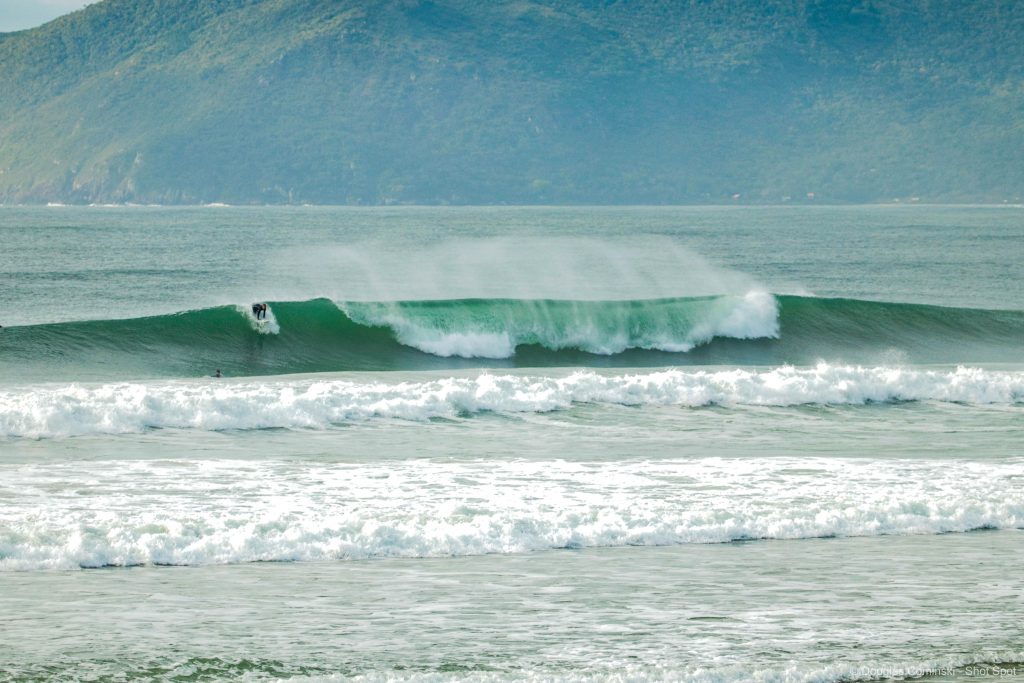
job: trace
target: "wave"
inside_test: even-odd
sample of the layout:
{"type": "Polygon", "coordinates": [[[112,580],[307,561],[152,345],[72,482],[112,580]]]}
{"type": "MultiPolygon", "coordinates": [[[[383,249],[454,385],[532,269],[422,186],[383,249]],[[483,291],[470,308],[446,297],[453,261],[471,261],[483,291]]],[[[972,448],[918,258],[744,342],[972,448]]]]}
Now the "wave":
{"type": "Polygon", "coordinates": [[[706,459],[597,462],[494,460],[345,463],[248,462],[241,473],[236,460],[180,462],[100,461],[70,465],[39,463],[9,474],[4,484],[8,499],[0,523],[0,569],[13,570],[159,564],[223,564],[264,561],[361,560],[382,557],[445,557],[577,548],[709,544],[739,541],[923,535],[980,529],[1012,529],[1024,526],[1024,496],[1019,479],[1021,459],[983,463],[949,460],[937,471],[934,462],[812,458],[710,458],[706,459]],[[69,466],[82,477],[73,496],[51,500],[41,509],[34,498],[41,482],[66,473],[69,466]],[[196,491],[210,494],[197,506],[196,491]]]}
{"type": "Polygon", "coordinates": [[[144,318],[71,322],[6,328],[0,335],[0,370],[7,377],[30,379],[193,376],[210,374],[218,368],[233,376],[356,370],[417,370],[470,367],[707,365],[711,364],[806,365],[822,360],[862,364],[905,363],[1015,362],[1024,360],[1024,311],[970,309],[839,299],[824,299],[751,292],[747,295],[667,299],[612,301],[481,299],[387,302],[335,302],[325,299],[271,303],[270,322],[258,325],[244,307],[224,306],[144,318]]]}
{"type": "Polygon", "coordinates": [[[996,371],[962,367],[949,371],[877,367],[833,366],[823,363],[813,368],[784,367],[768,370],[685,371],[676,369],[648,373],[608,375],[582,370],[563,377],[554,376],[481,374],[475,377],[450,377],[421,381],[394,382],[320,378],[253,381],[240,380],[160,381],[90,385],[36,386],[0,390],[0,437],[48,438],[100,433],[136,433],[151,429],[239,430],[273,428],[319,429],[371,418],[422,420],[463,417],[485,412],[534,413],[568,409],[577,404],[702,406],[713,405],[791,406],[812,404],[841,405],[911,401],[929,401],[980,404],[1012,404],[1024,401],[1024,371],[996,371]]]}
{"type": "Polygon", "coordinates": [[[361,560],[385,557],[448,557],[572,548],[707,544],[744,540],[901,535],[929,535],[985,529],[1014,529],[1024,526],[1024,494],[1019,477],[1021,458],[982,463],[950,459],[937,468],[934,461],[869,459],[747,457],[627,461],[501,460],[415,460],[368,463],[249,461],[241,478],[235,460],[159,461],[105,461],[31,464],[9,473],[4,484],[7,498],[0,522],[0,570],[69,569],[100,566],[229,564],[263,561],[361,560]],[[36,496],[40,486],[73,470],[80,479],[73,495],[54,498],[40,508],[36,496]]]}
{"type": "Polygon", "coordinates": [[[363,326],[389,328],[400,343],[437,356],[448,357],[503,359],[512,357],[520,346],[535,346],[554,351],[572,349],[598,355],[611,355],[634,349],[686,352],[717,337],[741,339],[778,337],[777,303],[772,296],[761,292],[751,292],[741,297],[710,297],[682,299],[627,301],[478,300],[377,303],[350,302],[339,305],[349,319],[363,326]]]}

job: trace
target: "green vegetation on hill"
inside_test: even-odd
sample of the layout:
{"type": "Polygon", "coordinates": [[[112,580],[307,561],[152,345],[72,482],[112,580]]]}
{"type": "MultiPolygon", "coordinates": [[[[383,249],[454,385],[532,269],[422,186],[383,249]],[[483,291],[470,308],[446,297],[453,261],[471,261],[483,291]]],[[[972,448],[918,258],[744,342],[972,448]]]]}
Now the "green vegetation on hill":
{"type": "Polygon", "coordinates": [[[664,203],[808,201],[876,201],[917,197],[924,201],[1021,201],[1024,184],[1024,3],[1008,0],[435,0],[105,0],[34,30],[0,35],[0,202],[311,203],[664,203]]]}

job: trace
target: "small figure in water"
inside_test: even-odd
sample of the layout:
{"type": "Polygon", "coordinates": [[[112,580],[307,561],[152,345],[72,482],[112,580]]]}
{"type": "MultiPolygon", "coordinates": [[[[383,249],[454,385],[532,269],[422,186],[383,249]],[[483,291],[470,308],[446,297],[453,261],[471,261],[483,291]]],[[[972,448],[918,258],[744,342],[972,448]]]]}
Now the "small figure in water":
{"type": "Polygon", "coordinates": [[[214,377],[219,378],[223,377],[222,376],[221,370],[216,368],[214,377]]]}
{"type": "Polygon", "coordinates": [[[257,320],[266,319],[267,308],[267,304],[263,303],[253,303],[252,308],[253,312],[257,320]]]}

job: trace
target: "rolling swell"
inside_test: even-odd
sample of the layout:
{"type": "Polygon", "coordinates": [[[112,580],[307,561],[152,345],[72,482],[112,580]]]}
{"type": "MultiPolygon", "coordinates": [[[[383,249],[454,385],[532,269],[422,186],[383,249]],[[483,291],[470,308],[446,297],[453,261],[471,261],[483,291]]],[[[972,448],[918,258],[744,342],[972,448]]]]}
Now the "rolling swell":
{"type": "Polygon", "coordinates": [[[31,379],[202,376],[218,368],[233,376],[353,370],[419,370],[475,367],[589,366],[593,367],[736,364],[813,364],[819,360],[850,363],[1024,362],[1024,311],[972,309],[751,293],[745,296],[617,301],[484,300],[480,299],[398,302],[335,302],[325,299],[270,303],[276,326],[260,327],[239,307],[224,306],[144,318],[72,322],[5,328],[0,335],[0,371],[5,377],[31,379]]]}

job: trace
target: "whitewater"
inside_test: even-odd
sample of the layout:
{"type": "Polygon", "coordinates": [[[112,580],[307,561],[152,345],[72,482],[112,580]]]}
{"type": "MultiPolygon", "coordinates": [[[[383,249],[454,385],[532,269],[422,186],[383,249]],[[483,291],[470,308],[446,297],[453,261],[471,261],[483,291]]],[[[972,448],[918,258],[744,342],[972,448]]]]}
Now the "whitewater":
{"type": "Polygon", "coordinates": [[[921,206],[764,208],[318,208],[0,207],[0,612],[0,680],[591,681],[798,682],[1024,679],[1019,570],[1024,554],[1024,220],[1018,208],[921,206]],[[250,313],[256,301],[269,305],[265,323],[250,313]]]}
{"type": "Polygon", "coordinates": [[[0,437],[50,438],[88,434],[119,434],[166,428],[210,430],[268,429],[272,428],[321,429],[370,418],[392,418],[419,421],[441,418],[453,419],[487,412],[514,413],[568,410],[578,404],[637,406],[756,406],[857,405],[905,401],[925,401],[970,404],[1024,404],[1024,372],[1003,372],[963,367],[948,371],[820,365],[807,369],[785,367],[768,370],[685,371],[675,370],[617,375],[578,370],[564,377],[481,374],[471,377],[447,377],[428,381],[398,382],[316,378],[250,381],[157,382],[67,386],[0,391],[0,437]]]}
{"type": "Polygon", "coordinates": [[[238,463],[200,460],[170,470],[162,463],[34,464],[0,487],[6,498],[20,490],[19,503],[0,515],[0,571],[147,565],[197,565],[268,561],[360,560],[387,557],[444,557],[614,546],[650,546],[754,540],[921,534],[1021,528],[1024,524],[1024,485],[1018,480],[1024,458],[983,465],[968,461],[948,460],[938,476],[923,462],[875,462],[780,458],[767,463],[751,458],[688,460],[632,458],[617,462],[483,460],[456,462],[350,463],[314,466],[268,460],[240,467],[238,463]],[[107,487],[128,490],[140,479],[147,481],[145,497],[96,491],[87,512],[80,509],[80,497],[53,491],[42,500],[47,481],[67,478],[102,479],[107,487]],[[201,510],[174,493],[184,476],[206,499],[201,510]],[[896,492],[886,485],[903,481],[896,492]]]}
{"type": "Polygon", "coordinates": [[[743,294],[631,300],[460,299],[353,302],[324,299],[270,302],[266,321],[256,321],[247,305],[229,305],[151,316],[9,326],[0,338],[0,369],[12,380],[47,380],[58,363],[68,379],[204,376],[217,367],[232,377],[355,370],[423,370],[492,367],[616,367],[686,365],[813,365],[824,358],[862,365],[988,363],[1019,360],[1024,327],[1024,312],[774,294],[752,289],[743,294]]]}

